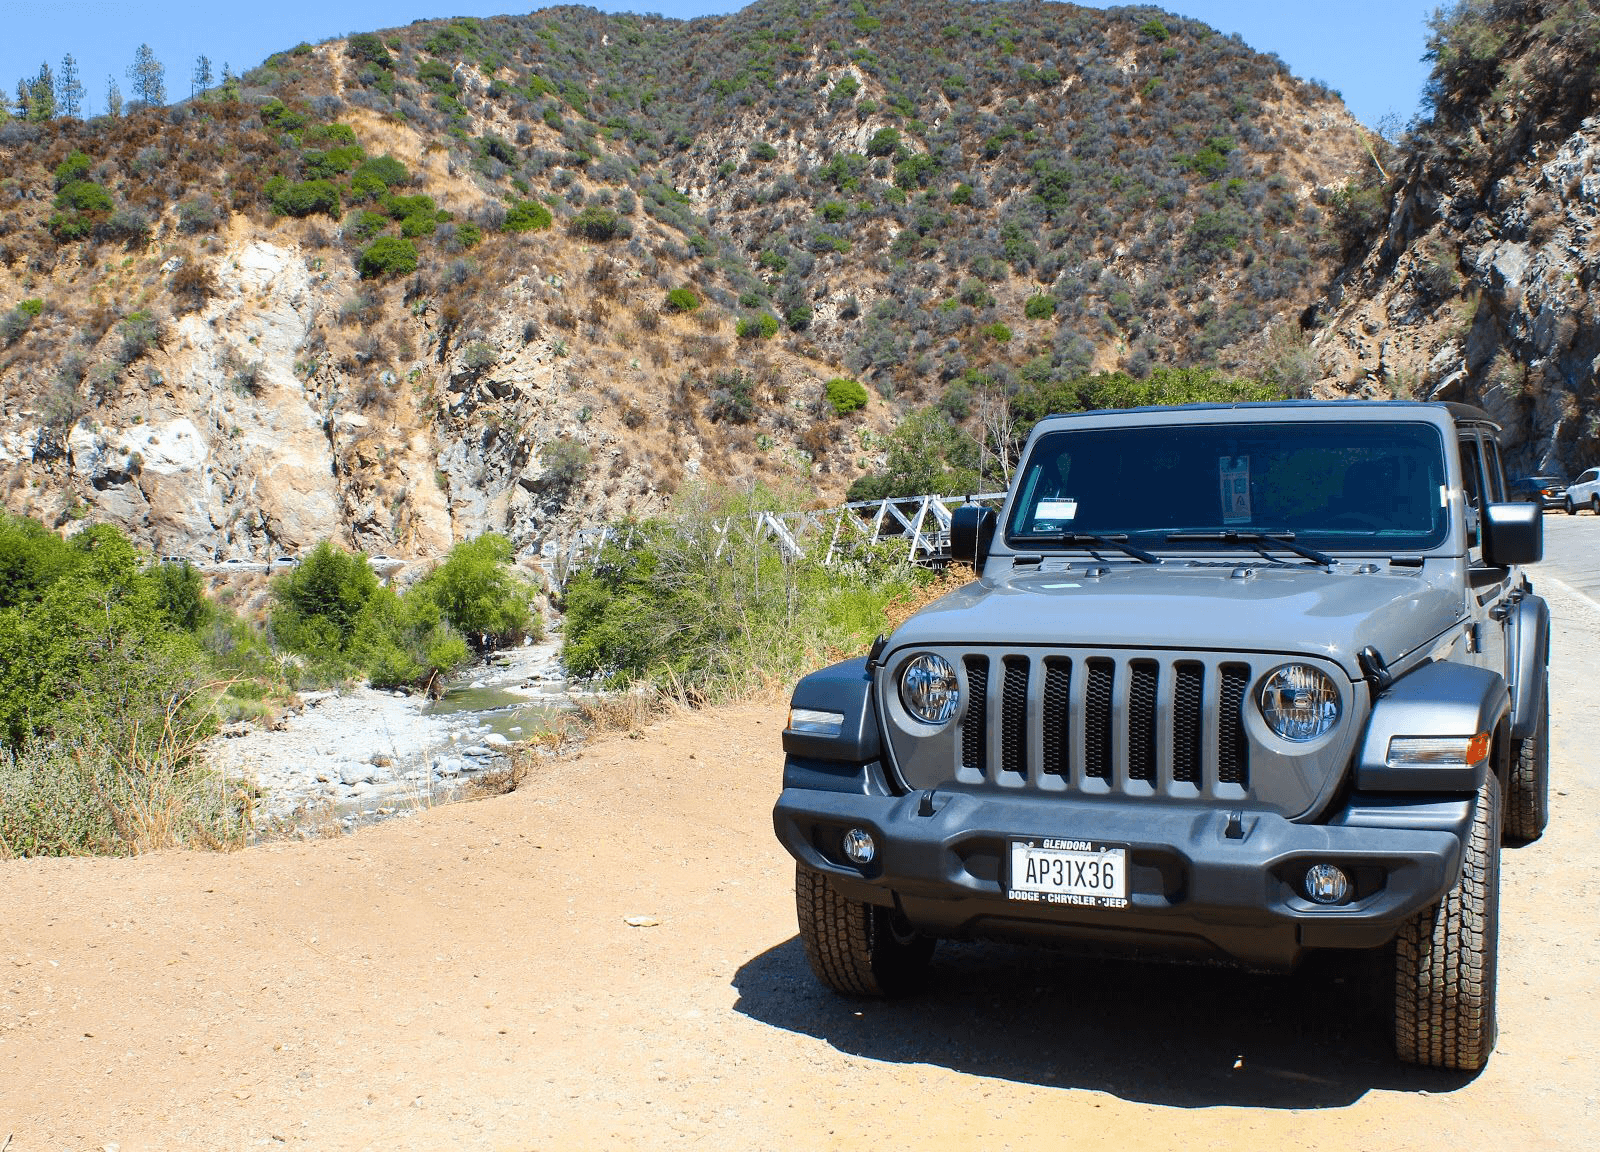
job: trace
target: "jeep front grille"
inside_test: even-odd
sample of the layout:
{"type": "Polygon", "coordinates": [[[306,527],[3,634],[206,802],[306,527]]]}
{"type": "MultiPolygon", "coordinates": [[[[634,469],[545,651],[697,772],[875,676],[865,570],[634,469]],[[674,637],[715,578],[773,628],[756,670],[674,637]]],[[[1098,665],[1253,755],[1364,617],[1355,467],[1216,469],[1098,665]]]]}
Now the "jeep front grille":
{"type": "Polygon", "coordinates": [[[1204,793],[1217,783],[1249,789],[1249,748],[1243,713],[1252,671],[1248,663],[1099,655],[1082,656],[1008,654],[993,660],[987,655],[965,655],[967,705],[959,739],[962,774],[968,778],[996,779],[995,772],[1025,782],[1033,771],[1088,791],[1153,793],[1176,783],[1204,793]],[[993,703],[989,689],[993,663],[1002,681],[999,700],[993,703]],[[1030,695],[1037,696],[1037,709],[1029,709],[1030,695]]]}

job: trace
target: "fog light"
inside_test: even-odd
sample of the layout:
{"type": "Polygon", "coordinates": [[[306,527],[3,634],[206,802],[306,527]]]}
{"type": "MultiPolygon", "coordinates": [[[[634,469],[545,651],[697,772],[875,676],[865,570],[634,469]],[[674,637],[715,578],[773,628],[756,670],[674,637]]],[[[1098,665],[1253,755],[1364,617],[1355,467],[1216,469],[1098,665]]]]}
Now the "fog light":
{"type": "Polygon", "coordinates": [[[842,847],[845,854],[852,862],[858,865],[870,864],[876,857],[876,846],[873,837],[864,828],[853,828],[843,836],[842,847]]]}
{"type": "Polygon", "coordinates": [[[1348,878],[1337,866],[1319,862],[1308,869],[1305,876],[1305,887],[1308,898],[1319,904],[1330,905],[1343,902],[1349,894],[1350,888],[1348,878]]]}

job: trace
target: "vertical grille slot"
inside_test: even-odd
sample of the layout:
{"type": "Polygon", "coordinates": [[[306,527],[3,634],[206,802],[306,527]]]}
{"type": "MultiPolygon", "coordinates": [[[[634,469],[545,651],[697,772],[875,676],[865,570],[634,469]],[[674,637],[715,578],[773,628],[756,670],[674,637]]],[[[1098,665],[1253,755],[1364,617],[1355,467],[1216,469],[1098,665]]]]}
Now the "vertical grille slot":
{"type": "Polygon", "coordinates": [[[1156,707],[1159,678],[1159,666],[1154,660],[1134,660],[1130,665],[1128,712],[1128,775],[1130,779],[1154,783],[1157,775],[1157,712],[1156,707]]]}
{"type": "Polygon", "coordinates": [[[1004,672],[1002,693],[1000,766],[1003,770],[1024,775],[1027,769],[1027,733],[1026,728],[1030,659],[1024,656],[1006,656],[1003,660],[1004,672]]]}
{"type": "Polygon", "coordinates": [[[961,749],[963,767],[982,773],[986,772],[987,730],[987,692],[989,659],[982,656],[967,656],[964,661],[967,676],[969,699],[962,730],[961,749]]]}
{"type": "Polygon", "coordinates": [[[1112,698],[1115,665],[1111,659],[1093,658],[1087,661],[1087,679],[1085,687],[1085,710],[1084,725],[1085,759],[1084,776],[1110,781],[1112,774],[1112,698]]]}
{"type": "Polygon", "coordinates": [[[1174,781],[1198,785],[1201,779],[1201,746],[1203,727],[1204,666],[1197,661],[1179,661],[1174,668],[1173,719],[1173,758],[1172,777],[1174,781]]]}
{"type": "Polygon", "coordinates": [[[1221,668],[1221,683],[1219,696],[1218,779],[1220,783],[1235,784],[1247,787],[1249,778],[1248,745],[1244,729],[1243,711],[1250,675],[1249,666],[1240,664],[1224,664],[1221,668]]]}
{"type": "Polygon", "coordinates": [[[1070,719],[1069,698],[1071,671],[1071,660],[1051,658],[1045,661],[1045,681],[1042,699],[1041,719],[1042,731],[1042,772],[1062,777],[1069,776],[1070,719]]]}

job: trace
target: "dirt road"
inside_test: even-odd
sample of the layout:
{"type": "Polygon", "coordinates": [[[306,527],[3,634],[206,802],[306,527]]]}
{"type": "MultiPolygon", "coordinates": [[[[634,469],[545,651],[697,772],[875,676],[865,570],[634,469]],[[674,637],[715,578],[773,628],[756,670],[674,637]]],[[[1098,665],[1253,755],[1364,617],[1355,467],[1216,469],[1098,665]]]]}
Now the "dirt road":
{"type": "Polygon", "coordinates": [[[1553,826],[1540,844],[1505,854],[1500,1049],[1475,1079],[1398,1068],[1358,984],[1325,964],[1285,978],[1092,962],[998,945],[944,946],[927,996],[894,1005],[847,1003],[814,985],[794,933],[790,865],[770,835],[782,710],[751,706],[674,719],[646,735],[599,744],[503,798],[438,809],[339,839],[215,855],[0,863],[0,1142],[16,1152],[50,1149],[418,1148],[442,1149],[934,1147],[944,1149],[1579,1148],[1600,1146],[1600,1020],[1595,908],[1600,901],[1600,719],[1600,609],[1556,592],[1553,826]]]}

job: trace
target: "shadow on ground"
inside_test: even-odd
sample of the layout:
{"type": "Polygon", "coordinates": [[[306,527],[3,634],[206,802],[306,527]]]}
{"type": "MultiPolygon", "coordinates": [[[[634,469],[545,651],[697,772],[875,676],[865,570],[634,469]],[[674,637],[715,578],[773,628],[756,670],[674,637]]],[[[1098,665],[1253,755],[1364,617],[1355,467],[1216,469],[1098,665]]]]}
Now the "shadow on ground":
{"type": "Polygon", "coordinates": [[[1261,975],[1215,967],[1164,965],[1079,957],[1057,951],[992,943],[940,944],[925,991],[895,1002],[850,999],[830,993],[814,980],[797,936],[748,961],[736,974],[737,1012],[772,1026],[820,1038],[844,1053],[895,1063],[921,1063],[1028,1084],[1105,1092],[1130,1101],[1185,1107],[1228,1106],[1327,1108],[1347,1106],[1374,1088],[1440,1093],[1460,1088],[1471,1076],[1414,1069],[1395,1062],[1380,968],[1366,958],[1315,957],[1291,975],[1261,975]]]}

